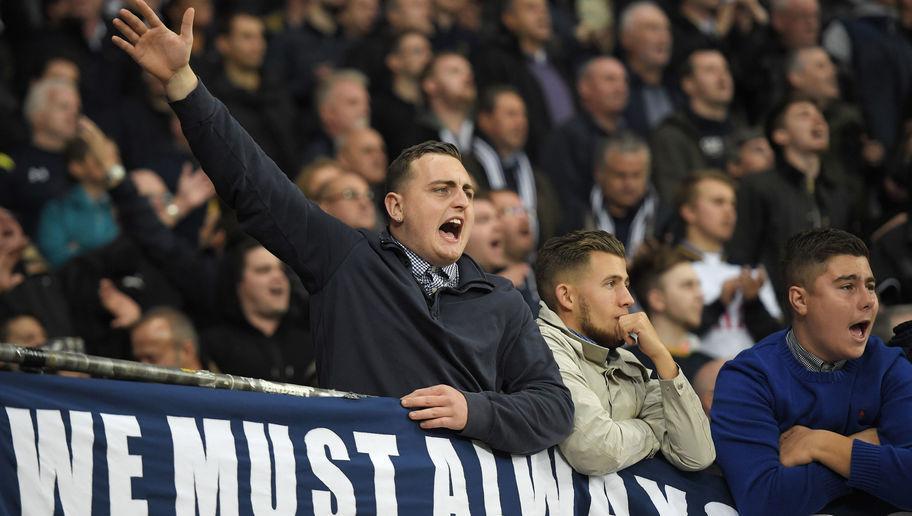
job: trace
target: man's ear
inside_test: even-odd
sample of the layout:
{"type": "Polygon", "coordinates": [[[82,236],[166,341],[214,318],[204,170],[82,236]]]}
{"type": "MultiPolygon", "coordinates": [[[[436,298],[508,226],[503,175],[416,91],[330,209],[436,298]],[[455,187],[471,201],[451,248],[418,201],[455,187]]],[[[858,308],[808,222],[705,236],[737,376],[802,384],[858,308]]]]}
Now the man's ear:
{"type": "Polygon", "coordinates": [[[772,139],[774,143],[780,146],[785,146],[789,140],[789,136],[787,131],[782,128],[778,128],[773,131],[771,135],[772,139]]]}
{"type": "Polygon", "coordinates": [[[806,289],[796,285],[789,286],[788,295],[789,303],[796,314],[802,316],[806,315],[808,311],[807,300],[808,302],[808,293],[806,289]]]}
{"type": "MultiPolygon", "coordinates": [[[[646,293],[647,303],[649,308],[648,312],[660,313],[664,313],[668,307],[663,293],[658,288],[652,288],[646,293]]],[[[646,309],[648,307],[645,306],[642,308],[646,309]]]]}
{"type": "Polygon", "coordinates": [[[561,311],[569,312],[573,312],[577,302],[577,296],[575,290],[572,286],[565,283],[559,283],[555,288],[555,295],[558,307],[561,311]]]}
{"type": "Polygon", "coordinates": [[[687,203],[685,203],[680,206],[679,214],[681,218],[685,223],[689,225],[694,223],[696,216],[692,207],[687,203]]]}
{"type": "Polygon", "coordinates": [[[693,97],[693,89],[694,89],[693,85],[694,81],[690,76],[681,80],[681,90],[689,97],[693,97]]]}
{"type": "Polygon", "coordinates": [[[388,192],[384,199],[384,204],[388,215],[393,225],[395,225],[403,222],[404,218],[404,208],[401,194],[394,192],[388,192]]]}

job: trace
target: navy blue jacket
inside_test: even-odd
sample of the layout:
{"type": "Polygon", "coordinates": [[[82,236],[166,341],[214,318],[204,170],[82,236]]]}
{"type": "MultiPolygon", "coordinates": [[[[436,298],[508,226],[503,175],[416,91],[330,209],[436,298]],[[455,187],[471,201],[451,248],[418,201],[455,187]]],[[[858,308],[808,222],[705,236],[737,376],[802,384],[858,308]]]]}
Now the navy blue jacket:
{"type": "Polygon", "coordinates": [[[186,99],[173,104],[191,147],[224,201],[235,209],[242,228],[298,273],[311,297],[311,322],[320,387],[398,398],[416,389],[443,383],[463,391],[468,402],[468,422],[461,434],[488,443],[493,448],[512,453],[533,453],[562,441],[571,432],[573,409],[571,397],[523,299],[507,280],[486,274],[465,254],[458,262],[460,282],[456,288],[443,288],[428,302],[408,267],[407,257],[388,235],[354,230],[325,213],[299,191],[230,115],[227,109],[200,84],[186,99]]]}

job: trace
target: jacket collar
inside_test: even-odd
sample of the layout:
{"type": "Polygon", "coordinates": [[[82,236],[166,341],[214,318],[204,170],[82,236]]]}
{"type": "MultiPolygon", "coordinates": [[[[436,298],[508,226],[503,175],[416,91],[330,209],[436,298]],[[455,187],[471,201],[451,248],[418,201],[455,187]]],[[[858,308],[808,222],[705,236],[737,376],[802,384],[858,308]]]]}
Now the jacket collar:
{"type": "Polygon", "coordinates": [[[548,307],[544,301],[540,301],[539,319],[560,331],[571,340],[575,352],[582,358],[600,365],[605,365],[609,360],[618,356],[617,350],[606,348],[586,339],[581,338],[577,333],[570,330],[557,314],[548,307]]]}
{"type": "MultiPolygon", "coordinates": [[[[486,278],[485,273],[482,268],[467,255],[463,254],[456,262],[459,270],[459,282],[455,290],[460,293],[464,292],[472,288],[479,288],[489,291],[493,291],[496,286],[486,278]]],[[[410,262],[404,250],[397,244],[387,228],[379,233],[379,242],[381,249],[392,253],[396,256],[406,269],[410,269],[410,262]]]]}

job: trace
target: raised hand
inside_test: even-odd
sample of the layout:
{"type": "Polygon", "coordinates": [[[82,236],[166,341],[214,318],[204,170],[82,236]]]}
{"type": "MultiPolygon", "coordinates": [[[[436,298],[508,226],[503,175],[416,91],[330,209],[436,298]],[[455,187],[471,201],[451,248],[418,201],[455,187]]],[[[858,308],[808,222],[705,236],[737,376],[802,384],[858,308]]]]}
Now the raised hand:
{"type": "Polygon", "coordinates": [[[190,8],[185,11],[182,20],[180,34],[176,34],[165,26],[152,9],[142,0],[132,0],[142,16],[144,21],[126,9],[120,9],[118,18],[113,19],[114,25],[124,36],[112,36],[113,43],[123,50],[146,71],[164,83],[169,97],[172,101],[181,99],[191,92],[196,85],[196,78],[189,66],[193,40],[193,28],[194,9],[190,8]]]}
{"type": "Polygon", "coordinates": [[[111,323],[111,328],[127,328],[133,325],[141,316],[141,309],[137,303],[131,298],[119,290],[110,279],[104,278],[100,281],[98,293],[99,298],[104,308],[112,315],[113,319],[111,323]]]}
{"type": "Polygon", "coordinates": [[[189,212],[205,203],[215,195],[215,189],[210,179],[207,177],[202,169],[198,169],[194,171],[191,164],[186,163],[183,168],[179,178],[178,183],[175,201],[178,204],[189,212]]]}

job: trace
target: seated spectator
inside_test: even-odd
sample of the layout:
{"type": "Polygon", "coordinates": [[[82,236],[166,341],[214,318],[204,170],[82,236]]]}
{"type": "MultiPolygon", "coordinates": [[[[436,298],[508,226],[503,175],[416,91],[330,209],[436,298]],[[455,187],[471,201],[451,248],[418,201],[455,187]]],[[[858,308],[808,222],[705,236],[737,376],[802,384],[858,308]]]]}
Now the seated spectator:
{"type": "Polygon", "coordinates": [[[33,315],[23,313],[8,318],[0,323],[0,342],[24,347],[33,348],[43,345],[48,339],[44,327],[38,318],[33,315]]]}
{"type": "Polygon", "coordinates": [[[731,116],[731,105],[734,92],[733,81],[726,58],[717,50],[703,49],[692,52],[681,66],[681,88],[687,99],[687,105],[667,118],[654,129],[651,140],[653,182],[662,201],[671,205],[680,182],[694,171],[703,168],[722,168],[725,164],[727,138],[737,127],[731,116]]]}
{"type": "Polygon", "coordinates": [[[841,180],[841,175],[821,160],[829,145],[829,133],[827,124],[819,110],[812,101],[799,97],[790,97],[781,101],[771,113],[766,130],[767,136],[775,152],[776,166],[772,172],[744,177],[741,181],[737,194],[738,217],[735,232],[727,247],[731,262],[750,266],[764,265],[778,297],[783,300],[787,289],[781,276],[779,265],[785,241],[791,236],[803,230],[830,226],[843,229],[853,228],[858,220],[852,194],[841,180]]]}
{"type": "Polygon", "coordinates": [[[603,142],[597,154],[595,174],[595,185],[590,195],[590,211],[586,226],[614,234],[624,245],[629,259],[633,259],[644,240],[657,236],[664,229],[666,217],[657,194],[649,181],[651,157],[646,142],[630,132],[624,131],[603,142]]]}
{"type": "Polygon", "coordinates": [[[591,475],[603,475],[623,469],[662,451],[663,456],[678,468],[690,471],[705,469],[714,461],[715,453],[708,424],[699,400],[645,313],[628,313],[635,300],[630,294],[623,243],[603,231],[576,231],[547,241],[540,252],[535,266],[538,287],[542,300],[538,324],[559,366],[565,385],[570,389],[575,409],[573,432],[560,446],[563,455],[576,471],[591,475]],[[649,370],[621,345],[625,344],[636,344],[655,365],[659,380],[651,379],[649,370]]]}
{"type": "Polygon", "coordinates": [[[351,173],[344,173],[327,181],[317,192],[314,199],[325,212],[335,217],[352,228],[372,230],[377,228],[377,219],[373,191],[368,184],[361,176],[351,173]]]}
{"type": "Polygon", "coordinates": [[[425,109],[415,121],[407,141],[403,140],[406,145],[412,145],[428,140],[438,140],[452,144],[462,153],[469,153],[474,137],[474,124],[473,115],[477,94],[474,75],[471,64],[463,55],[451,52],[439,52],[432,57],[422,77],[421,86],[425,101],[425,109]]]}
{"type": "Polygon", "coordinates": [[[890,348],[871,334],[879,307],[866,247],[860,239],[838,229],[813,229],[796,234],[788,241],[784,258],[785,278],[793,326],[766,338],[725,365],[717,378],[712,413],[712,432],[721,466],[740,514],[814,514],[832,501],[858,489],[903,510],[912,509],[912,466],[912,367],[900,349],[890,348]]]}
{"type": "Polygon", "coordinates": [[[614,135],[627,125],[622,116],[628,101],[627,74],[623,64],[615,57],[597,56],[585,62],[578,73],[576,91],[580,101],[581,110],[572,118],[552,131],[540,159],[543,170],[554,187],[561,207],[562,219],[559,227],[562,232],[581,228],[594,182],[595,163],[599,142],[614,135]]]}
{"type": "Polygon", "coordinates": [[[466,246],[465,253],[469,256],[488,273],[498,273],[507,266],[504,241],[504,230],[497,209],[490,198],[490,194],[479,192],[474,199],[475,221],[466,246]]]}
{"type": "Polygon", "coordinates": [[[68,170],[75,183],[65,195],[48,202],[43,209],[37,232],[36,242],[42,253],[53,268],[59,268],[71,258],[108,244],[118,236],[119,230],[106,189],[108,177],[101,161],[91,150],[85,140],[80,137],[72,140],[65,149],[68,170]]]}
{"type": "Polygon", "coordinates": [[[10,156],[15,164],[13,170],[0,176],[0,204],[16,214],[28,235],[34,236],[45,203],[50,200],[66,193],[70,186],[64,149],[69,141],[76,137],[80,106],[80,98],[75,84],[69,81],[57,79],[43,79],[31,85],[26,96],[23,108],[24,115],[31,129],[30,142],[10,150],[10,156]]]}
{"type": "Polygon", "coordinates": [[[252,239],[243,239],[227,252],[221,263],[218,290],[223,316],[219,322],[202,333],[201,340],[205,353],[226,373],[304,385],[316,385],[314,354],[308,329],[302,325],[308,320],[300,312],[301,307],[292,305],[289,278],[281,261],[252,239]]]}
{"type": "Polygon", "coordinates": [[[341,140],[339,149],[336,156],[339,164],[348,171],[356,174],[366,181],[374,194],[375,202],[378,209],[383,210],[382,199],[385,193],[385,182],[387,173],[388,161],[385,144],[380,134],[372,128],[366,127],[353,129],[341,140]]]}
{"type": "Polygon", "coordinates": [[[538,311],[539,301],[538,294],[535,284],[535,277],[531,265],[535,248],[535,235],[532,229],[528,211],[517,193],[511,190],[498,190],[490,193],[490,197],[496,209],[504,231],[504,251],[507,265],[496,273],[510,280],[520,292],[534,315],[538,311]]]}
{"type": "Polygon", "coordinates": [[[518,91],[510,86],[496,85],[484,90],[478,106],[477,129],[470,155],[465,160],[467,169],[482,189],[493,190],[509,189],[516,192],[521,198],[529,216],[532,231],[536,241],[554,235],[558,210],[550,183],[533,166],[529,156],[524,150],[528,134],[528,122],[526,106],[518,91]]]}
{"type": "Polygon", "coordinates": [[[728,359],[780,328],[781,310],[776,300],[776,295],[764,269],[738,266],[729,262],[722,249],[732,236],[737,218],[735,185],[730,177],[718,171],[699,171],[685,180],[678,193],[678,214],[683,222],[685,234],[682,246],[696,258],[693,264],[703,288],[705,306],[702,325],[698,331],[702,341],[702,350],[711,357],[728,359]]]}
{"type": "Polygon", "coordinates": [[[146,311],[131,329],[131,345],[134,358],[139,362],[158,366],[179,368],[187,370],[202,370],[198,335],[191,320],[178,310],[168,307],[157,307],[146,311]]]}
{"type": "Polygon", "coordinates": [[[727,152],[725,170],[736,181],[749,175],[770,171],[774,165],[774,153],[762,130],[755,128],[741,128],[734,131],[729,137],[730,141],[726,146],[727,152]]]}
{"type": "Polygon", "coordinates": [[[319,125],[317,133],[311,137],[303,152],[302,164],[306,165],[320,157],[331,157],[336,155],[340,141],[345,136],[353,129],[368,126],[370,118],[370,96],[367,88],[369,80],[359,71],[347,69],[341,69],[335,71],[319,84],[316,93],[316,102],[319,125]]]}
{"type": "MultiPolygon", "coordinates": [[[[703,296],[700,278],[691,263],[690,256],[678,249],[657,245],[644,250],[630,268],[630,281],[637,302],[652,322],[659,339],[667,348],[673,359],[677,362],[686,378],[693,384],[697,371],[713,358],[703,352],[699,336],[694,333],[700,328],[703,309],[703,296]]],[[[640,348],[635,347],[630,349],[645,367],[656,370],[655,364],[640,348]]]]}

